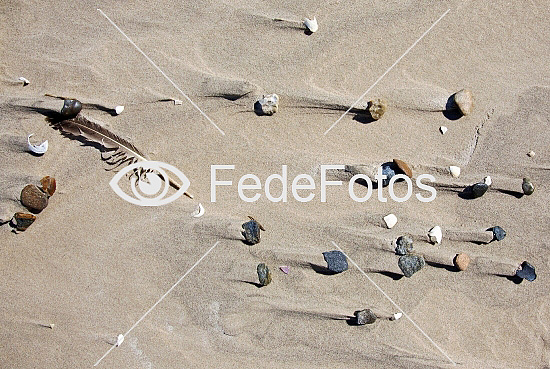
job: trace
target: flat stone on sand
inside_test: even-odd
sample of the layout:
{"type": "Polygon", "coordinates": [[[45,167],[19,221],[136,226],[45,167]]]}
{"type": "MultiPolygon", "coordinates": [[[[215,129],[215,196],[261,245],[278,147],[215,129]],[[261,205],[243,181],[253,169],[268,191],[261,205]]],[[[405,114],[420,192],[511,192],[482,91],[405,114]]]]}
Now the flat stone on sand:
{"type": "Polygon", "coordinates": [[[472,112],[474,103],[473,100],[473,96],[472,92],[468,89],[464,89],[459,91],[454,94],[454,101],[456,105],[463,115],[466,116],[472,112]]]}
{"type": "Polygon", "coordinates": [[[425,261],[423,256],[414,254],[408,254],[400,257],[398,261],[398,265],[401,270],[405,276],[409,278],[415,273],[422,269],[425,265],[425,261]]]}
{"type": "Polygon", "coordinates": [[[336,273],[340,273],[348,269],[348,265],[346,256],[342,252],[337,250],[332,250],[334,251],[323,252],[324,259],[327,263],[327,268],[332,272],[336,273]]]}
{"type": "Polygon", "coordinates": [[[21,192],[21,203],[30,210],[34,212],[39,212],[46,208],[48,204],[48,196],[36,186],[32,184],[28,184],[30,185],[25,186],[21,192]]]}
{"type": "Polygon", "coordinates": [[[35,215],[26,213],[18,212],[14,214],[15,226],[18,231],[24,231],[36,220],[36,216],[35,215]]]}
{"type": "Polygon", "coordinates": [[[377,320],[377,316],[369,309],[365,309],[363,310],[356,311],[355,310],[354,315],[356,318],[356,324],[358,325],[373,324],[377,320]]]}
{"type": "Polygon", "coordinates": [[[526,261],[525,260],[517,271],[516,269],[516,275],[521,278],[525,279],[529,281],[534,281],[536,278],[535,267],[526,261]]]}

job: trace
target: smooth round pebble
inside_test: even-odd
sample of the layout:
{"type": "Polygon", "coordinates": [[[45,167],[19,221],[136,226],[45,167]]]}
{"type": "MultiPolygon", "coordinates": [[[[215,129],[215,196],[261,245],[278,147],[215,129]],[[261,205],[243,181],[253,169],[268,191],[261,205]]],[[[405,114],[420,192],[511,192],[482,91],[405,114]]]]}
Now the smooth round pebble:
{"type": "Polygon", "coordinates": [[[475,184],[474,184],[471,189],[472,197],[474,198],[478,198],[484,195],[487,191],[489,187],[486,183],[480,182],[475,184]]]}
{"type": "Polygon", "coordinates": [[[30,185],[25,186],[21,192],[21,203],[30,210],[35,212],[39,212],[43,210],[47,207],[48,203],[48,196],[36,186],[32,184],[28,184],[30,185]]]}
{"type": "Polygon", "coordinates": [[[463,253],[460,253],[455,256],[454,261],[454,265],[461,271],[465,271],[468,267],[470,262],[470,258],[467,254],[463,253]]]}
{"type": "Polygon", "coordinates": [[[66,118],[70,118],[74,117],[79,114],[82,108],[82,106],[81,102],[75,99],[67,99],[65,100],[64,101],[64,105],[61,110],[61,115],[66,118]]]}
{"type": "Polygon", "coordinates": [[[534,191],[535,187],[529,178],[523,178],[522,189],[525,195],[531,195],[534,191]]]}
{"type": "Polygon", "coordinates": [[[466,116],[472,112],[474,103],[473,99],[473,95],[470,89],[464,89],[459,91],[454,94],[454,101],[456,105],[463,115],[466,116]]]}

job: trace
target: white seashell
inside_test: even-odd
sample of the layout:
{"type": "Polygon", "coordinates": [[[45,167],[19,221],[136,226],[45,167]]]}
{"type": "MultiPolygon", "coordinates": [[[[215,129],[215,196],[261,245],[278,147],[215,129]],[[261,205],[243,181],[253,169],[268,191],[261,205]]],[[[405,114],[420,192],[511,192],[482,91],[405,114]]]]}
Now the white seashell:
{"type": "Polygon", "coordinates": [[[32,134],[31,133],[28,137],[27,142],[28,140],[28,150],[34,153],[39,155],[43,155],[48,149],[48,140],[44,141],[42,144],[38,145],[32,145],[30,142],[30,137],[34,135],[32,134]]]}
{"type": "Polygon", "coordinates": [[[184,101],[175,99],[174,101],[174,105],[181,105],[184,103],[182,102],[184,101]]]}
{"type": "Polygon", "coordinates": [[[402,316],[403,314],[400,312],[393,314],[392,318],[390,319],[394,321],[396,320],[399,320],[402,316]]]}
{"type": "Polygon", "coordinates": [[[397,222],[397,217],[393,214],[389,214],[383,218],[384,222],[385,222],[388,229],[390,229],[393,227],[394,227],[397,222]]]}
{"type": "Polygon", "coordinates": [[[115,346],[117,347],[121,345],[122,344],[124,340],[124,335],[122,334],[120,334],[117,336],[117,340],[115,346]]]}
{"type": "Polygon", "coordinates": [[[529,153],[527,154],[530,158],[531,157],[535,156],[535,152],[533,151],[529,151],[529,153]]]}
{"type": "Polygon", "coordinates": [[[114,110],[116,111],[114,112],[118,115],[121,114],[124,110],[124,106],[116,106],[114,110]]]}
{"type": "Polygon", "coordinates": [[[487,186],[491,186],[492,182],[492,180],[490,176],[488,176],[484,178],[484,182],[487,186]]]}
{"type": "Polygon", "coordinates": [[[440,131],[443,135],[444,134],[447,132],[448,128],[445,126],[440,126],[440,131]]]}
{"type": "Polygon", "coordinates": [[[439,226],[435,226],[428,232],[428,236],[431,243],[436,244],[437,242],[437,244],[441,243],[442,239],[442,231],[440,227],[439,226]]]}
{"type": "Polygon", "coordinates": [[[20,77],[17,79],[23,83],[23,86],[25,86],[29,84],[30,82],[29,80],[24,77],[20,77]]]}
{"type": "Polygon", "coordinates": [[[307,18],[305,18],[303,23],[308,30],[313,33],[317,31],[318,29],[318,24],[316,20],[316,18],[315,16],[312,20],[307,18]]]}
{"type": "Polygon", "coordinates": [[[456,166],[451,166],[450,165],[449,170],[451,174],[454,178],[458,178],[460,175],[461,171],[460,167],[456,166]]]}
{"type": "Polygon", "coordinates": [[[197,218],[203,216],[205,212],[205,210],[201,203],[199,203],[196,209],[192,214],[192,216],[197,218]]]}

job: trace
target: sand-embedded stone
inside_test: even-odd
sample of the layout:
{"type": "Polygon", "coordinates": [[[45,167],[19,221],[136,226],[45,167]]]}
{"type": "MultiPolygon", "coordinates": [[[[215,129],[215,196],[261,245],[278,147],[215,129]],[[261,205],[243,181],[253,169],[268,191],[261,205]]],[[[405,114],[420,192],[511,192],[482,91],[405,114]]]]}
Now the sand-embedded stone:
{"type": "Polygon", "coordinates": [[[340,251],[336,250],[333,251],[323,252],[323,256],[327,264],[327,268],[332,272],[336,273],[340,273],[348,269],[348,265],[346,256],[340,251]]]}
{"type": "Polygon", "coordinates": [[[529,178],[523,178],[522,189],[525,195],[531,195],[534,191],[535,187],[529,178]]]}
{"type": "Polygon", "coordinates": [[[15,223],[15,226],[18,231],[24,231],[36,220],[36,216],[32,214],[25,213],[21,212],[16,212],[13,218],[15,223]]]}
{"type": "Polygon", "coordinates": [[[25,186],[21,192],[21,200],[22,204],[30,210],[35,212],[39,212],[46,208],[48,204],[48,196],[43,192],[35,185],[30,184],[25,186]]]}
{"type": "Polygon", "coordinates": [[[517,271],[516,269],[516,275],[521,278],[525,279],[529,281],[533,281],[535,280],[537,276],[536,277],[535,267],[526,261],[525,260],[517,271]]]}
{"type": "Polygon", "coordinates": [[[383,219],[388,229],[390,229],[394,227],[396,225],[397,221],[397,217],[393,214],[387,214],[383,219]]]}
{"type": "Polygon", "coordinates": [[[75,99],[67,99],[65,100],[64,101],[64,105],[61,110],[61,113],[62,117],[67,118],[72,118],[79,114],[82,108],[82,105],[80,101],[75,99]]]}
{"type": "Polygon", "coordinates": [[[355,310],[354,315],[356,318],[356,324],[358,325],[373,324],[377,319],[377,317],[375,313],[370,309],[365,309],[363,310],[356,311],[355,310]]]}
{"type": "Polygon", "coordinates": [[[393,159],[393,161],[399,169],[402,172],[410,178],[412,178],[412,171],[408,165],[408,164],[401,160],[397,159],[393,159]]]}
{"type": "Polygon", "coordinates": [[[425,265],[425,261],[423,256],[414,254],[407,254],[400,257],[398,261],[398,265],[401,270],[405,276],[409,278],[415,273],[422,269],[425,265]]]}
{"type": "Polygon", "coordinates": [[[386,178],[382,180],[382,187],[384,187],[388,186],[390,181],[392,177],[396,175],[396,170],[399,170],[394,162],[387,162],[381,165],[382,170],[382,174],[386,176],[386,178]]]}
{"type": "Polygon", "coordinates": [[[397,255],[405,255],[411,253],[413,250],[413,241],[411,237],[407,235],[405,235],[399,237],[396,242],[396,246],[395,251],[397,255]]]}
{"type": "Polygon", "coordinates": [[[470,261],[470,257],[466,254],[464,253],[460,253],[455,256],[454,260],[454,264],[456,268],[462,271],[466,270],[468,268],[470,261]]]}
{"type": "Polygon", "coordinates": [[[260,284],[263,286],[267,286],[271,281],[272,280],[271,273],[269,269],[265,263],[259,263],[257,267],[257,272],[260,284]]]}
{"type": "Polygon", "coordinates": [[[256,244],[260,242],[260,236],[261,226],[258,222],[253,219],[251,219],[251,220],[242,224],[243,231],[242,233],[245,238],[245,240],[248,244],[252,245],[256,244]]]}
{"type": "Polygon", "coordinates": [[[501,241],[502,240],[506,237],[506,233],[504,229],[499,226],[494,226],[496,227],[491,228],[491,230],[493,234],[493,239],[497,241],[501,241]]]}
{"type": "Polygon", "coordinates": [[[473,98],[472,92],[468,89],[464,89],[459,91],[454,94],[454,101],[456,105],[463,115],[466,116],[472,112],[474,103],[473,98]]]}
{"type": "Polygon", "coordinates": [[[372,119],[377,120],[381,118],[387,110],[387,101],[384,99],[376,99],[368,102],[367,107],[368,110],[372,118],[372,119]]]}
{"type": "Polygon", "coordinates": [[[474,184],[471,189],[471,192],[472,198],[478,198],[484,195],[487,191],[489,187],[486,183],[480,182],[475,184],[474,184]]]}
{"type": "Polygon", "coordinates": [[[51,196],[55,193],[56,189],[56,182],[55,178],[48,176],[46,176],[41,179],[42,190],[50,196],[51,196]]]}
{"type": "Polygon", "coordinates": [[[278,106],[279,98],[277,94],[271,94],[267,95],[263,95],[262,98],[257,100],[254,107],[255,111],[258,115],[268,115],[270,116],[274,114],[278,111],[278,106]]]}

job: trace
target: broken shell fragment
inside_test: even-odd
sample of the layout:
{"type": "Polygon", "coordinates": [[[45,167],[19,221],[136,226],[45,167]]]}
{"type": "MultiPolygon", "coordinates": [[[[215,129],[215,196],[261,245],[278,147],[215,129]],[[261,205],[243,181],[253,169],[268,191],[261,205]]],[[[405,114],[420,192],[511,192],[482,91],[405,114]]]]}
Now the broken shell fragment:
{"type": "Polygon", "coordinates": [[[428,235],[429,241],[433,244],[437,244],[441,243],[442,239],[442,231],[440,227],[441,226],[436,226],[429,230],[428,235]]]}
{"type": "Polygon", "coordinates": [[[461,172],[461,168],[457,166],[450,166],[449,169],[450,173],[454,178],[458,178],[459,177],[461,172]]]}
{"type": "Polygon", "coordinates": [[[270,116],[274,114],[278,111],[278,106],[279,98],[277,94],[271,94],[267,95],[263,95],[262,98],[258,99],[254,105],[254,109],[257,115],[268,115],[270,116]]]}
{"type": "Polygon", "coordinates": [[[192,214],[193,217],[197,218],[203,216],[205,212],[205,210],[201,203],[200,202],[195,210],[192,214]]]}
{"type": "Polygon", "coordinates": [[[43,143],[39,145],[32,145],[29,138],[35,134],[29,134],[27,140],[28,146],[28,150],[38,155],[43,155],[48,149],[48,140],[44,141],[43,143]]]}
{"type": "Polygon", "coordinates": [[[121,114],[124,110],[124,106],[116,106],[114,110],[116,111],[114,112],[118,115],[121,114]]]}
{"type": "Polygon", "coordinates": [[[440,126],[440,131],[442,135],[443,133],[443,135],[447,132],[448,128],[445,126],[440,126]]]}
{"type": "Polygon", "coordinates": [[[311,19],[305,18],[303,22],[307,30],[313,33],[315,33],[318,29],[318,21],[317,23],[315,15],[313,19],[311,19]]]}
{"type": "Polygon", "coordinates": [[[55,192],[56,190],[56,182],[55,178],[48,176],[46,176],[42,178],[40,182],[42,186],[42,190],[51,197],[55,192]]]}
{"type": "Polygon", "coordinates": [[[65,118],[72,118],[79,114],[82,108],[82,106],[81,102],[75,99],[68,99],[64,100],[64,105],[61,110],[61,115],[65,118]]]}
{"type": "Polygon", "coordinates": [[[16,212],[13,218],[15,227],[19,231],[24,231],[36,220],[36,216],[32,214],[20,212],[16,212]]]}
{"type": "Polygon", "coordinates": [[[30,81],[24,77],[19,77],[18,80],[23,83],[23,86],[28,86],[26,85],[30,84],[30,81]]]}
{"type": "Polygon", "coordinates": [[[397,217],[393,214],[389,214],[383,218],[384,221],[388,229],[390,229],[394,227],[397,222],[397,217]]]}
{"type": "Polygon", "coordinates": [[[279,268],[284,274],[288,274],[289,272],[289,266],[280,266],[279,268]]]}
{"type": "Polygon", "coordinates": [[[175,99],[173,101],[175,106],[176,105],[181,105],[184,103],[182,102],[184,101],[175,99]]]}
{"type": "Polygon", "coordinates": [[[393,163],[396,164],[400,171],[401,171],[410,178],[412,178],[412,171],[408,165],[408,164],[401,160],[397,159],[393,159],[393,163]]]}
{"type": "Polygon", "coordinates": [[[470,89],[464,89],[457,92],[453,95],[454,102],[462,114],[465,116],[469,115],[472,111],[474,102],[473,101],[473,95],[470,89]]]}
{"type": "Polygon", "coordinates": [[[116,347],[120,346],[123,342],[125,337],[124,336],[123,334],[119,334],[117,337],[117,340],[115,344],[116,347]]]}
{"type": "Polygon", "coordinates": [[[368,110],[373,120],[379,120],[384,114],[387,110],[387,101],[384,99],[376,99],[368,102],[367,107],[368,110]]]}
{"type": "Polygon", "coordinates": [[[400,312],[393,314],[390,318],[391,321],[395,321],[400,319],[401,318],[403,314],[400,312]]]}

